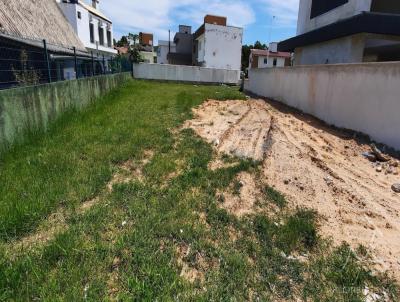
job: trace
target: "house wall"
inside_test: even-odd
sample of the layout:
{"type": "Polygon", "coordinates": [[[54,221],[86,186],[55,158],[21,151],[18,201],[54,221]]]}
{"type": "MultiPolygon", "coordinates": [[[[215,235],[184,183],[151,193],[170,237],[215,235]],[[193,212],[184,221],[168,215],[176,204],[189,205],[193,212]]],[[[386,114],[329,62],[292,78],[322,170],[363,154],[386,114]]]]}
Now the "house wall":
{"type": "Polygon", "coordinates": [[[273,65],[274,57],[259,56],[258,59],[258,68],[269,68],[280,67],[284,67],[285,65],[285,58],[279,58],[281,57],[276,58],[277,62],[277,65],[275,66],[273,65]],[[266,65],[264,61],[266,59],[268,60],[266,65]]]}
{"type": "Polygon", "coordinates": [[[46,130],[51,122],[55,120],[68,110],[73,108],[80,109],[85,107],[126,81],[130,78],[130,73],[120,73],[122,74],[109,75],[55,83],[29,87],[4,90],[0,91],[0,152],[14,143],[23,141],[24,136],[28,131],[31,132],[46,130]]]}
{"type": "Polygon", "coordinates": [[[341,19],[347,18],[358,14],[364,11],[370,11],[371,7],[372,0],[350,0],[345,4],[319,16],[312,19],[310,18],[311,14],[312,0],[300,0],[300,4],[299,11],[297,29],[297,35],[299,35],[315,29],[338,21],[341,19]]]}
{"type": "Polygon", "coordinates": [[[209,68],[205,68],[196,66],[192,66],[159,64],[143,64],[135,64],[133,68],[135,78],[140,79],[160,80],[167,81],[186,82],[195,83],[224,84],[238,85],[240,78],[240,70],[232,70],[209,68]]]}
{"type": "Polygon", "coordinates": [[[313,115],[332,125],[358,131],[370,135],[372,139],[400,150],[400,121],[399,117],[400,107],[399,97],[400,93],[400,63],[382,63],[346,64],[304,66],[269,69],[253,69],[249,71],[249,79],[245,88],[252,93],[279,101],[313,115]]]}
{"type": "Polygon", "coordinates": [[[365,43],[365,35],[360,34],[328,41],[321,43],[309,45],[304,47],[296,48],[294,54],[294,65],[302,65],[325,64],[348,63],[359,63],[363,62],[365,43]]]}
{"type": "MultiPolygon", "coordinates": [[[[169,52],[169,48],[168,41],[162,41],[164,43],[160,43],[161,41],[159,41],[158,49],[157,54],[157,63],[160,64],[168,64],[168,60],[167,56],[169,52]]],[[[173,43],[171,43],[171,53],[175,53],[176,51],[176,45],[173,43]]]]}
{"type": "Polygon", "coordinates": [[[116,55],[117,51],[112,47],[108,47],[107,30],[107,25],[111,27],[111,45],[113,45],[113,28],[112,24],[92,14],[86,9],[78,4],[65,3],[61,2],[59,5],[65,16],[88,51],[93,51],[95,56],[100,56],[105,55],[107,60],[111,56],[116,55]],[[98,29],[100,21],[103,23],[104,41],[104,46],[95,44],[98,42],[99,44],[100,39],[98,29]],[[92,44],[90,38],[90,31],[89,27],[91,15],[92,15],[92,23],[94,26],[94,37],[95,43],[92,44]],[[78,12],[81,14],[81,19],[77,18],[78,12]]]}
{"type": "Polygon", "coordinates": [[[241,70],[242,41],[243,37],[243,28],[229,27],[210,24],[205,24],[204,45],[205,43],[204,52],[204,60],[203,67],[234,70],[241,70]]]}

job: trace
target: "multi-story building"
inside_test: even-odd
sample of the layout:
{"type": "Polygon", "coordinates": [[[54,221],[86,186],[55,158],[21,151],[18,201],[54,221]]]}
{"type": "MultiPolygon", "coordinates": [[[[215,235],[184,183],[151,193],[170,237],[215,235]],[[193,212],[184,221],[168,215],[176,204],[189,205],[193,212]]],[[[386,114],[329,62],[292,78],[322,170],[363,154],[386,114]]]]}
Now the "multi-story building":
{"type": "Polygon", "coordinates": [[[81,0],[56,0],[59,4],[59,6],[67,19],[89,53],[94,53],[92,54],[101,61],[104,57],[105,62],[109,60],[118,53],[114,48],[113,43],[113,28],[112,21],[101,12],[99,6],[99,0],[92,0],[92,5],[87,4],[81,0]]]}
{"type": "Polygon", "coordinates": [[[300,5],[296,37],[280,42],[279,51],[294,51],[294,65],[319,64],[350,63],[385,61],[400,61],[400,1],[390,0],[300,0],[300,5]]]}
{"type": "Polygon", "coordinates": [[[243,29],[238,27],[227,26],[227,18],[217,16],[207,15],[204,19],[204,23],[194,34],[193,60],[195,65],[211,68],[234,70],[241,70],[242,41],[243,39],[243,29]]]}
{"type": "Polygon", "coordinates": [[[155,63],[157,56],[157,55],[154,50],[154,44],[153,46],[154,41],[153,34],[149,33],[140,32],[139,35],[139,48],[142,59],[145,63],[155,63]]]}
{"type": "Polygon", "coordinates": [[[192,55],[193,49],[193,42],[192,27],[185,25],[179,25],[179,31],[175,34],[174,38],[174,42],[176,46],[176,52],[170,52],[167,57],[170,64],[179,65],[193,65],[192,55]]]}

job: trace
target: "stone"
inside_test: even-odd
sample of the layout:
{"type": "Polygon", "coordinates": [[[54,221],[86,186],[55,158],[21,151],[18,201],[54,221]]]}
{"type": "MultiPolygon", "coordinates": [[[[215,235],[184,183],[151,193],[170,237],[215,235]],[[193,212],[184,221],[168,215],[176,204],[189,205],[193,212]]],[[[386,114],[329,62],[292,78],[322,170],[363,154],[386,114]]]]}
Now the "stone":
{"type": "Polygon", "coordinates": [[[376,157],[373,153],[369,152],[365,152],[364,154],[363,152],[363,156],[369,160],[369,161],[374,162],[378,159],[376,157]]]}
{"type": "Polygon", "coordinates": [[[374,155],[376,156],[377,160],[378,160],[382,162],[386,162],[390,161],[390,157],[389,157],[381,152],[373,143],[371,146],[371,150],[374,155]]]}
{"type": "Polygon", "coordinates": [[[377,165],[376,172],[381,173],[383,170],[382,166],[378,166],[377,165]]]}
{"type": "Polygon", "coordinates": [[[390,161],[390,166],[395,168],[399,167],[399,162],[397,161],[392,161],[391,163],[390,161]]]}
{"type": "Polygon", "coordinates": [[[400,183],[397,183],[392,185],[392,190],[397,193],[400,193],[400,183]]]}

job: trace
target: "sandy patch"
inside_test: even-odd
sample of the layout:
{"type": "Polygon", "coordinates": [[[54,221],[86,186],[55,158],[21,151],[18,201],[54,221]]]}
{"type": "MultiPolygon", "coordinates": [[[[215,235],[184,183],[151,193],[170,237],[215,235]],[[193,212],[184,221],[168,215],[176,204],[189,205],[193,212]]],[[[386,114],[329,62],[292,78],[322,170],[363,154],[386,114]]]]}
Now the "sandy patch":
{"type": "MultiPolygon", "coordinates": [[[[373,253],[376,265],[380,270],[392,272],[400,280],[400,237],[398,236],[400,228],[400,195],[391,190],[392,184],[400,182],[399,167],[391,167],[387,164],[370,163],[362,154],[370,149],[368,143],[348,133],[331,128],[311,117],[274,103],[261,100],[239,101],[217,101],[209,100],[194,111],[195,119],[186,123],[186,127],[190,127],[207,141],[213,144],[218,152],[256,159],[263,160],[263,169],[261,181],[275,188],[287,196],[291,207],[304,206],[317,210],[324,218],[321,224],[321,230],[324,235],[331,237],[338,244],[345,240],[353,246],[361,244],[369,248],[373,253]]],[[[240,205],[239,210],[235,209],[240,201],[230,202],[228,197],[226,208],[230,211],[247,213],[253,206],[254,201],[251,197],[246,206],[240,205]]],[[[390,158],[392,165],[397,159],[390,158]]]]}
{"type": "Polygon", "coordinates": [[[237,177],[236,181],[240,186],[240,190],[236,194],[230,186],[229,190],[223,193],[223,203],[221,204],[222,208],[226,209],[229,213],[234,215],[238,217],[242,217],[248,214],[255,213],[256,203],[261,197],[262,193],[257,186],[254,176],[246,172],[241,172],[237,177]]]}

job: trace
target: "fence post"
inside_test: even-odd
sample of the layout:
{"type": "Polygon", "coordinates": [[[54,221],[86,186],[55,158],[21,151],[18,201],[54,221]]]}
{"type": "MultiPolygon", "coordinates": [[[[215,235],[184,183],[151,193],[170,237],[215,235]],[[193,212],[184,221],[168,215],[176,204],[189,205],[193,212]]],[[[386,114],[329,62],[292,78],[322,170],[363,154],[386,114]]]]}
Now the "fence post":
{"type": "Polygon", "coordinates": [[[91,53],[92,68],[92,76],[96,75],[95,74],[95,66],[94,61],[93,50],[91,53]]]}
{"type": "Polygon", "coordinates": [[[45,39],[43,41],[44,51],[45,59],[47,67],[48,78],[48,82],[50,83],[52,82],[51,75],[50,65],[48,53],[47,47],[47,43],[45,39]]]}
{"type": "Polygon", "coordinates": [[[80,78],[79,77],[78,74],[78,64],[77,60],[76,47],[73,47],[74,55],[74,61],[75,67],[76,79],[80,78]]]}
{"type": "Polygon", "coordinates": [[[133,79],[134,77],[134,64],[135,63],[131,62],[131,75],[133,79]]]}
{"type": "Polygon", "coordinates": [[[103,53],[103,74],[106,74],[105,57],[103,53]]]}

